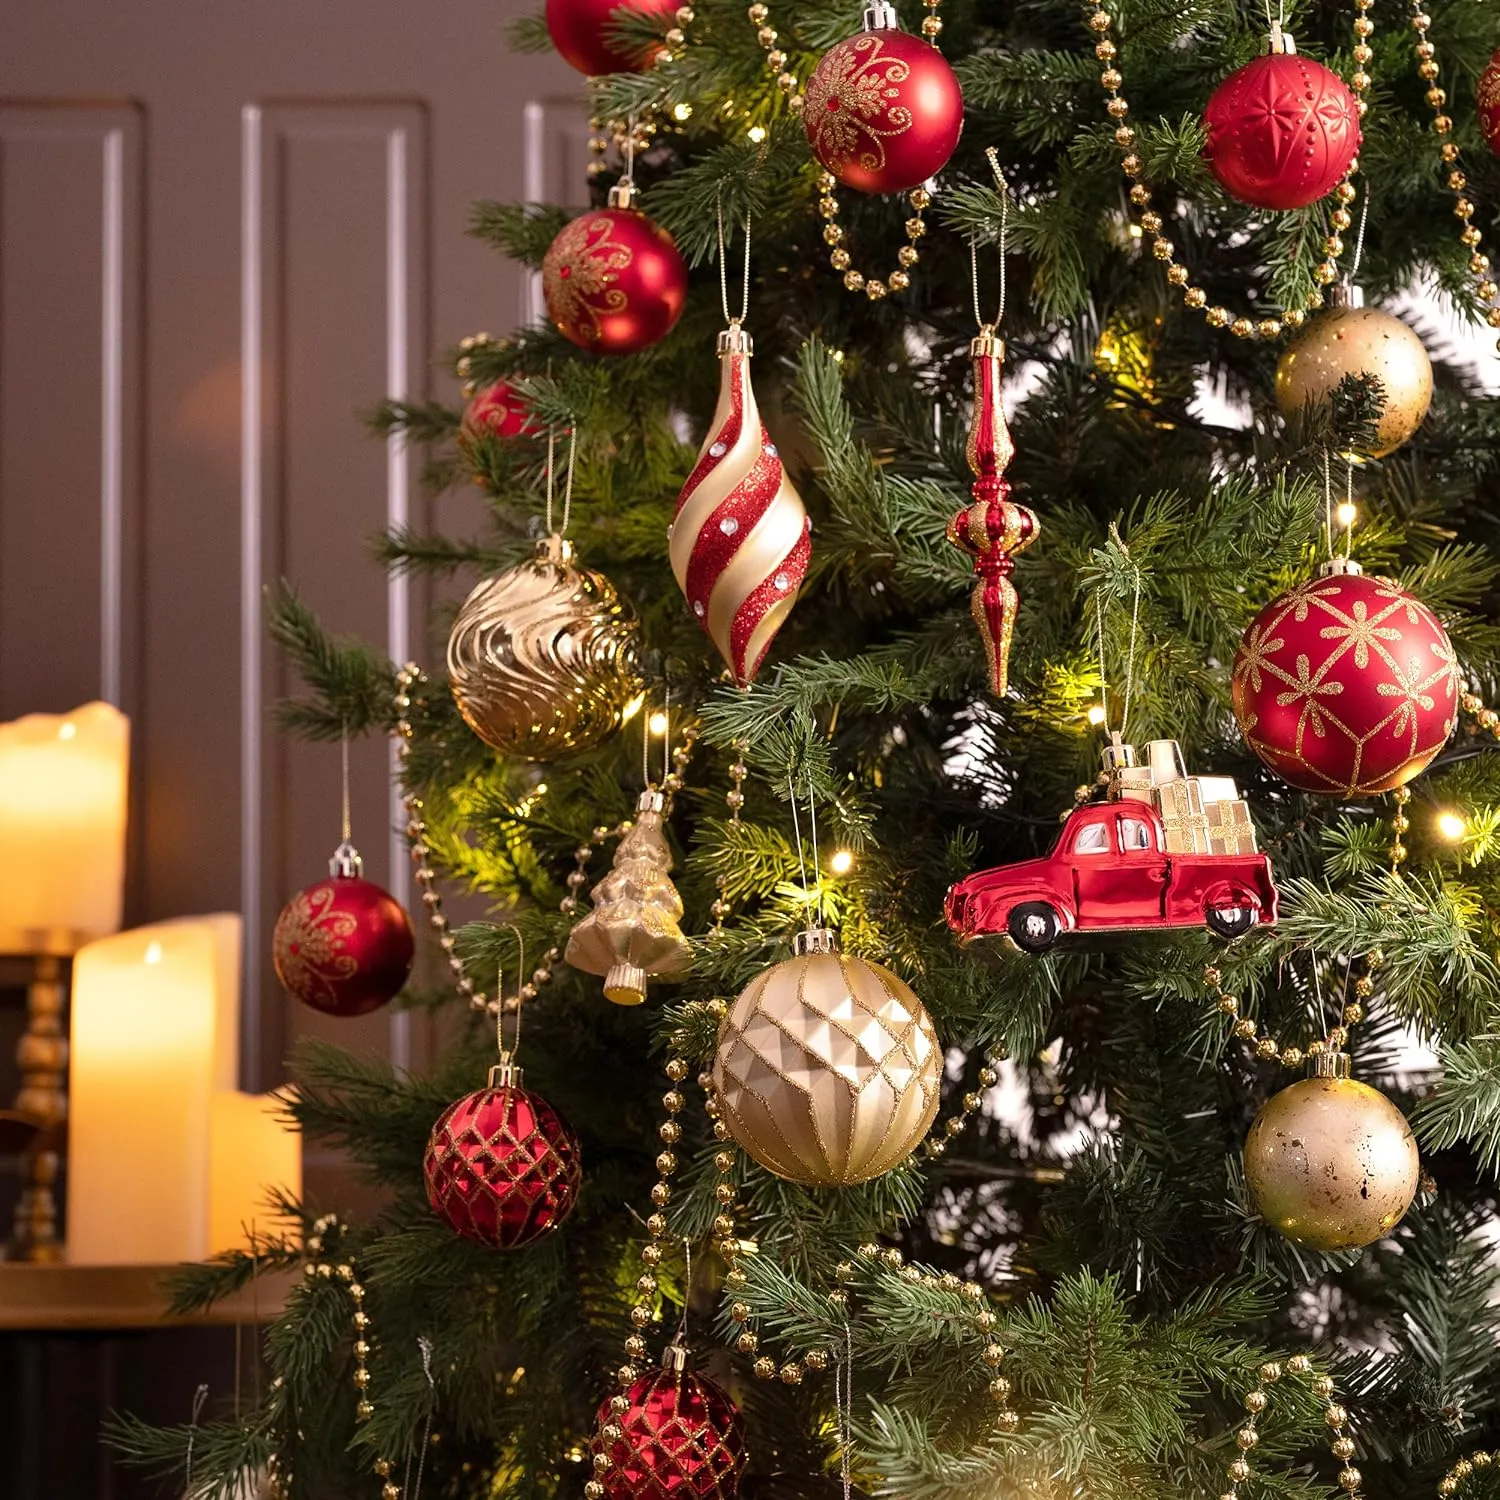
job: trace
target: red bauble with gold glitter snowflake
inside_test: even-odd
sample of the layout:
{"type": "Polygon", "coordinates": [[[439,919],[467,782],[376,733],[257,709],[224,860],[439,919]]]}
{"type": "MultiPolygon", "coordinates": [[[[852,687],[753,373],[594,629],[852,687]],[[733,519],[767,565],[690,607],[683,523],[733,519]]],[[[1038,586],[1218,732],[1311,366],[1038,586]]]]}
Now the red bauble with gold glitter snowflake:
{"type": "Polygon", "coordinates": [[[637,353],[662,339],[676,323],[686,302],[688,269],[670,234],[630,204],[632,191],[624,184],[611,191],[609,208],[587,211],[569,223],[555,238],[543,261],[543,289],[548,312],[555,326],[574,344],[600,354],[637,353]]]}
{"type": "Polygon", "coordinates": [[[592,1449],[595,1459],[594,1477],[607,1500],[732,1500],[738,1493],[747,1458],[743,1418],[731,1398],[717,1384],[687,1367],[687,1350],[675,1344],[666,1349],[662,1368],[637,1379],[619,1396],[607,1399],[599,1409],[592,1449]],[[608,1467],[599,1466],[600,1455],[608,1459],[608,1467]]]}
{"type": "Polygon", "coordinates": [[[1203,116],[1208,135],[1203,158],[1228,195],[1247,205],[1277,210],[1304,208],[1327,194],[1344,175],[1361,144],[1358,105],[1352,90],[1334,73],[1315,60],[1295,53],[1288,35],[1273,36],[1273,50],[1232,74],[1214,91],[1203,116]]]}
{"type": "Polygon", "coordinates": [[[955,73],[934,45],[899,29],[894,10],[887,4],[873,4],[866,13],[865,29],[826,52],[808,82],[802,118],[812,150],[825,169],[846,186],[868,193],[894,193],[916,187],[942,170],[955,151],[963,125],[963,97],[955,73]]]}
{"type": "Polygon", "coordinates": [[[1399,787],[1421,772],[1443,748],[1457,721],[1459,681],[1452,645],[1441,623],[1424,604],[1389,580],[1362,575],[1355,564],[1336,559],[1317,577],[1289,591],[1262,610],[1245,633],[1235,659],[1232,678],[1233,710],[1248,744],[1267,765],[1290,784],[1303,790],[1341,796],[1369,796],[1399,787]]]}
{"type": "Polygon", "coordinates": [[[461,421],[458,440],[464,452],[472,452],[486,439],[508,439],[537,433],[530,407],[515,386],[505,379],[495,381],[474,395],[465,408],[461,421]]]}
{"type": "Polygon", "coordinates": [[[414,958],[414,936],[404,908],[383,887],[362,878],[358,853],[345,843],[333,857],[330,877],[300,890],[281,911],[273,933],[273,963],[279,979],[291,995],[316,1010],[343,1018],[372,1013],[393,998],[404,985],[414,958]]]}

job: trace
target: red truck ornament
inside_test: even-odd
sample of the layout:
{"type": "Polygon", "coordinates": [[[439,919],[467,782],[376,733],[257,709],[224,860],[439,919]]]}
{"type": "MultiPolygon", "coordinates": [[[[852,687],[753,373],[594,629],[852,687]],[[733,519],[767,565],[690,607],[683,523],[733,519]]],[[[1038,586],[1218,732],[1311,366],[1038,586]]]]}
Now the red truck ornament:
{"type": "Polygon", "coordinates": [[[1137,765],[1133,748],[1117,742],[1106,751],[1099,799],[1085,803],[1069,814],[1050,855],[978,872],[955,884],[948,892],[944,914],[962,945],[1006,936],[1023,951],[1043,954],[1063,935],[1205,926],[1219,936],[1231,940],[1277,918],[1277,895],[1268,858],[1257,850],[1247,808],[1229,777],[1187,777],[1176,741],[1148,743],[1146,765],[1137,765]]]}

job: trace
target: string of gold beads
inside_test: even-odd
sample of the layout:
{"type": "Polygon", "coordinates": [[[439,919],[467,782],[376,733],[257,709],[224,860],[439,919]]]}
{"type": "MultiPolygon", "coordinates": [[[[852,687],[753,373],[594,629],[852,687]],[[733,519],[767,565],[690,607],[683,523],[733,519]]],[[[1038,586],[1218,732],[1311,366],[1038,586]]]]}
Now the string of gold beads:
{"type": "MultiPolygon", "coordinates": [[[[344,1227],[335,1215],[325,1215],[316,1220],[303,1245],[307,1258],[302,1269],[308,1281],[319,1279],[335,1282],[345,1287],[353,1305],[352,1321],[354,1333],[352,1348],[355,1361],[353,1383],[358,1395],[355,1412],[357,1422],[368,1421],[375,1411],[370,1396],[371,1379],[368,1362],[372,1349],[371,1319],[365,1309],[366,1290],[358,1280],[352,1258],[324,1259],[328,1238],[344,1234],[344,1227]]],[[[380,1455],[372,1464],[375,1474],[384,1480],[381,1492],[382,1500],[400,1500],[400,1490],[391,1479],[395,1467],[389,1458],[380,1455]]]]}
{"type": "Polygon", "coordinates": [[[1260,1030],[1255,1019],[1240,1014],[1241,1002],[1237,996],[1224,990],[1221,969],[1211,964],[1204,968],[1202,976],[1204,984],[1219,1013],[1232,1021],[1232,1035],[1245,1042],[1257,1058],[1263,1061],[1275,1060],[1290,1068],[1300,1067],[1307,1059],[1328,1052],[1342,1051],[1347,1043],[1350,1029],[1365,1018],[1364,1003],[1374,992],[1373,971],[1384,962],[1381,950],[1373,950],[1364,958],[1366,972],[1356,977],[1354,984],[1355,999],[1344,1003],[1341,1012],[1341,1024],[1329,1027],[1323,1039],[1311,1041],[1305,1049],[1292,1045],[1283,1047],[1276,1037],[1260,1030]]]}
{"type": "Polygon", "coordinates": [[[778,44],[778,34],[770,22],[769,7],[760,0],[756,0],[748,7],[747,14],[751,25],[756,28],[757,40],[765,52],[766,68],[776,76],[777,86],[787,98],[788,108],[799,113],[803,107],[803,96],[798,90],[799,79],[788,69],[788,55],[778,44]]]}
{"type": "MultiPolygon", "coordinates": [[[[1493,304],[1500,295],[1500,287],[1490,274],[1490,257],[1481,252],[1482,232],[1472,221],[1477,208],[1466,195],[1467,179],[1461,168],[1459,146],[1450,138],[1454,122],[1446,112],[1447,93],[1439,84],[1439,70],[1434,46],[1428,35],[1432,17],[1424,10],[1421,0],[1411,0],[1411,25],[1418,38],[1414,48],[1418,74],[1428,85],[1425,97],[1433,112],[1433,130],[1443,139],[1440,150],[1443,162],[1448,168],[1446,184],[1455,197],[1454,212],[1463,225],[1459,239],[1469,252],[1469,270],[1475,282],[1476,293],[1481,303],[1493,304]]],[[[1486,321],[1493,328],[1500,328],[1500,306],[1490,305],[1485,310],[1486,321]]]]}
{"type": "MultiPolygon", "coordinates": [[[[982,1105],[982,1094],[976,1090],[964,1093],[958,1112],[941,1123],[935,1122],[932,1130],[919,1148],[927,1160],[938,1159],[945,1154],[949,1142],[963,1132],[970,1118],[982,1105]]],[[[998,1081],[998,1056],[990,1056],[979,1070],[978,1081],[982,1089],[993,1087],[998,1081]]]]}
{"type": "Polygon", "coordinates": [[[1391,796],[1396,807],[1391,819],[1393,839],[1390,849],[1391,869],[1393,874],[1399,872],[1400,866],[1406,861],[1409,852],[1402,837],[1410,827],[1410,821],[1405,810],[1413,797],[1409,787],[1402,786],[1394,789],[1391,796]]]}
{"type": "Polygon", "coordinates": [[[1457,1494],[1466,1480],[1477,1471],[1488,1470],[1495,1461],[1495,1456],[1486,1450],[1477,1450],[1467,1457],[1458,1459],[1438,1483],[1437,1490],[1439,1495],[1445,1497],[1457,1494]]]}
{"type": "MultiPolygon", "coordinates": [[[[1222,305],[1209,305],[1207,290],[1192,284],[1190,269],[1176,258],[1176,247],[1164,234],[1162,216],[1151,209],[1152,189],[1142,180],[1146,165],[1135,149],[1136,133],[1128,123],[1129,105],[1122,93],[1123,75],[1118,66],[1120,49],[1110,35],[1115,20],[1102,0],[1096,0],[1087,22],[1096,39],[1095,56],[1103,66],[1099,81],[1106,95],[1106,110],[1114,124],[1113,140],[1121,153],[1121,169],[1130,184],[1128,198],[1132,209],[1140,211],[1138,225],[1142,238],[1150,244],[1153,257],[1164,266],[1167,283],[1181,292],[1185,307],[1202,313],[1211,327],[1228,327],[1234,337],[1272,341],[1304,324],[1306,313],[1301,308],[1284,309],[1279,317],[1238,316],[1222,305]]],[[[1332,284],[1338,277],[1337,260],[1345,248],[1342,235],[1353,223],[1350,206],[1358,195],[1351,179],[1359,167],[1357,155],[1332,193],[1337,203],[1330,216],[1330,232],[1322,242],[1323,261],[1315,268],[1314,277],[1320,287],[1332,284]]],[[[1354,0],[1357,12],[1354,24],[1356,70],[1349,81],[1361,119],[1369,107],[1363,96],[1372,81],[1363,66],[1374,56],[1367,42],[1375,27],[1366,14],[1375,0],[1354,0]]],[[[1316,287],[1306,300],[1309,310],[1323,306],[1324,296],[1316,287]]]]}
{"type": "Polygon", "coordinates": [[[870,301],[882,300],[891,293],[904,291],[910,284],[910,269],[920,260],[916,244],[928,232],[923,214],[932,202],[931,192],[925,187],[912,188],[906,196],[913,213],[905,222],[906,243],[897,251],[898,267],[883,278],[868,278],[852,265],[852,257],[846,246],[846,232],[838,222],[839,205],[835,193],[837,182],[833,175],[825,171],[818,176],[819,212],[825,221],[823,237],[830,250],[830,263],[835,270],[842,272],[844,287],[851,292],[863,291],[870,301]]]}
{"type": "MultiPolygon", "coordinates": [[[[1355,1455],[1355,1443],[1345,1430],[1349,1423],[1349,1412],[1335,1400],[1335,1383],[1329,1375],[1312,1375],[1312,1362],[1306,1355],[1297,1355],[1286,1361],[1285,1374],[1301,1377],[1311,1376],[1309,1383],[1314,1394],[1324,1401],[1324,1423],[1331,1431],[1330,1450],[1342,1465],[1337,1477],[1338,1485],[1351,1500],[1359,1495],[1363,1476],[1350,1462],[1355,1455]]],[[[1235,1442],[1240,1454],[1226,1467],[1231,1487],[1219,1500],[1241,1500],[1236,1486],[1248,1482],[1252,1473],[1250,1455],[1259,1444],[1260,1435],[1255,1422],[1270,1404],[1269,1389],[1283,1378],[1283,1365],[1272,1360],[1260,1366],[1257,1384],[1244,1395],[1243,1404],[1248,1415],[1246,1421],[1235,1433],[1235,1442]]]]}
{"type": "MultiPolygon", "coordinates": [[[[735,757],[728,768],[730,787],[725,798],[731,825],[739,825],[745,800],[743,784],[748,775],[748,768],[742,759],[748,744],[739,740],[734,747],[735,757]]],[[[721,874],[715,878],[716,897],[710,906],[713,933],[722,933],[725,920],[731,909],[731,904],[725,894],[728,883],[727,875],[721,874]]]]}

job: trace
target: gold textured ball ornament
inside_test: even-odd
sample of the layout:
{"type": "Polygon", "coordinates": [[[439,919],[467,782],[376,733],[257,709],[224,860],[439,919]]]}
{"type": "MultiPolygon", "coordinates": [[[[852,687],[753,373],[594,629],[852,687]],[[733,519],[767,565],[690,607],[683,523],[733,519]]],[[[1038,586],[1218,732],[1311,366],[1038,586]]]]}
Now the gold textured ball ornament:
{"type": "Polygon", "coordinates": [[[1363,456],[1377,458],[1393,452],[1414,434],[1427,414],[1433,392],[1433,370],[1422,340],[1406,323],[1379,308],[1363,306],[1358,288],[1339,286],[1332,289],[1330,308],[1311,319],[1282,353],[1275,376],[1276,401],[1283,415],[1289,418],[1309,404],[1325,403],[1342,378],[1355,373],[1378,376],[1385,391],[1385,405],[1377,429],[1377,443],[1363,456]]]}
{"type": "Polygon", "coordinates": [[[814,928],[797,936],[793,957],[759,974],[739,996],[722,1024],[712,1074],[724,1121],[736,1142],[760,1165],[788,1180],[811,1186],[848,1186],[876,1177],[904,1161],[927,1134],[939,1105],[943,1055],[936,1032],[920,1000],[899,977],[878,964],[839,953],[834,932],[814,928]]]}
{"type": "Polygon", "coordinates": [[[1246,1180],[1256,1206],[1264,1219],[1299,1246],[1324,1252],[1363,1247],[1383,1237],[1402,1219],[1415,1197],[1420,1173],[1418,1148],[1405,1115],[1378,1090],[1348,1077],[1349,1058],[1343,1053],[1326,1053],[1316,1060],[1317,1074],[1280,1091],[1264,1105],[1249,1130],[1244,1153],[1246,1180]]]}
{"type": "Polygon", "coordinates": [[[575,566],[570,543],[551,535],[538,543],[535,558],[479,583],[457,613],[448,642],[447,663],[451,689],[462,717],[481,739],[499,752],[532,760],[547,760],[581,751],[602,742],[641,706],[644,685],[638,663],[638,630],[634,613],[603,574],[575,566]]]}

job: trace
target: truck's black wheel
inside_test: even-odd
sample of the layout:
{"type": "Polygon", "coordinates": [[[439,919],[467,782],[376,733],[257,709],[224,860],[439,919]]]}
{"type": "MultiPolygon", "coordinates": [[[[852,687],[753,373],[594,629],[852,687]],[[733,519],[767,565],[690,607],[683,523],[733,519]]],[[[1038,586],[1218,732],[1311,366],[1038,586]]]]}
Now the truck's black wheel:
{"type": "Polygon", "coordinates": [[[1047,902],[1026,902],[1014,907],[1007,918],[1007,930],[1010,937],[1022,951],[1034,954],[1044,953],[1054,945],[1061,925],[1058,914],[1047,902]]]}
{"type": "Polygon", "coordinates": [[[1247,902],[1240,905],[1208,906],[1205,912],[1205,921],[1210,930],[1225,940],[1232,940],[1245,936],[1258,921],[1258,912],[1252,904],[1247,902]]]}

